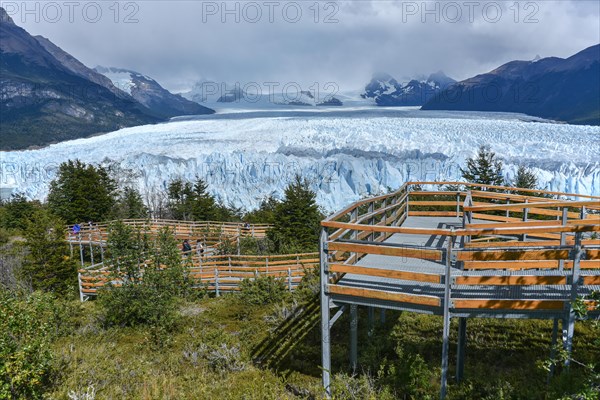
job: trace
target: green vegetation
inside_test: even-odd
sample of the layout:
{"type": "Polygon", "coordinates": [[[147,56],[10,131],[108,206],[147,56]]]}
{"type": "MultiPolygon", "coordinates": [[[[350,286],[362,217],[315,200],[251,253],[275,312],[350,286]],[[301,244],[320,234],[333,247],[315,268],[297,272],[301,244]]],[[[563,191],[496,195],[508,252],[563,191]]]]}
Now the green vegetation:
{"type": "Polygon", "coordinates": [[[48,197],[48,206],[51,211],[68,223],[78,223],[84,221],[103,221],[109,216],[116,202],[117,188],[115,180],[109,176],[108,171],[103,167],[86,164],[77,160],[63,163],[59,166],[57,178],[51,182],[48,197]]]}
{"type": "Polygon", "coordinates": [[[489,147],[485,146],[481,146],[478,151],[476,158],[471,158],[467,160],[465,168],[460,168],[462,176],[467,182],[473,183],[502,186],[505,183],[502,174],[502,161],[498,159],[495,153],[491,151],[489,147]]]}
{"type": "Polygon", "coordinates": [[[35,290],[40,290],[65,295],[69,292],[73,293],[76,285],[76,265],[69,255],[69,251],[64,232],[64,222],[55,217],[45,210],[38,210],[33,213],[24,233],[26,241],[27,251],[23,265],[19,272],[23,280],[27,282],[35,290]]]}
{"type": "MultiPolygon", "coordinates": [[[[64,223],[57,213],[80,223],[87,214],[83,201],[66,202],[62,196],[52,205],[29,202],[19,196],[0,206],[1,225],[7,239],[0,244],[0,399],[273,399],[319,399],[323,397],[320,379],[321,347],[319,307],[319,272],[308,271],[297,289],[291,294],[284,282],[268,276],[242,282],[240,292],[217,298],[203,288],[192,287],[174,234],[166,228],[153,235],[117,221],[111,224],[105,258],[112,261],[111,274],[125,276],[123,284],[104,287],[96,300],[82,303],[75,299],[76,271],[64,238],[64,223]]],[[[581,320],[577,323],[570,369],[562,366],[567,353],[557,350],[555,359],[550,359],[552,321],[473,319],[468,322],[465,379],[461,384],[449,383],[449,400],[483,399],[598,399],[600,384],[600,349],[598,321],[590,319],[581,300],[575,304],[581,320]],[[554,375],[547,384],[549,366],[554,366],[554,375]]],[[[332,328],[332,392],[335,399],[435,399],[439,395],[442,321],[439,317],[387,311],[385,324],[376,319],[370,327],[366,308],[359,308],[359,366],[354,372],[349,365],[349,316],[345,312],[332,328]]],[[[247,214],[243,220],[275,224],[267,239],[241,238],[239,247],[242,254],[270,254],[289,251],[307,252],[316,249],[320,214],[307,182],[297,177],[286,189],[284,200],[266,199],[258,210],[247,214]]],[[[107,218],[146,215],[139,194],[119,188],[97,168],[71,162],[57,180],[75,195],[92,182],[108,185],[100,191],[114,208],[101,212],[107,218]]],[[[240,218],[239,212],[218,205],[202,182],[181,183],[169,205],[185,219],[211,215],[216,219],[240,218]]],[[[455,359],[457,325],[454,319],[451,327],[450,360],[455,359]]],[[[237,251],[237,244],[228,245],[220,250],[226,253],[237,251]]],[[[435,200],[452,200],[455,196],[442,194],[435,200]]],[[[450,376],[456,371],[451,361],[450,376]]]]}
{"type": "Polygon", "coordinates": [[[218,204],[213,196],[208,193],[208,187],[202,179],[198,178],[193,182],[187,182],[180,179],[173,180],[168,187],[168,209],[171,217],[175,219],[189,221],[222,221],[239,220],[239,216],[236,216],[236,211],[218,204]]]}
{"type": "Polygon", "coordinates": [[[323,217],[316,204],[316,194],[309,189],[309,182],[305,179],[303,180],[300,176],[296,176],[294,180],[286,187],[284,200],[275,205],[273,214],[274,224],[273,228],[268,232],[268,236],[275,244],[276,249],[281,252],[286,252],[291,253],[299,251],[316,251],[318,246],[319,224],[323,217]]]}

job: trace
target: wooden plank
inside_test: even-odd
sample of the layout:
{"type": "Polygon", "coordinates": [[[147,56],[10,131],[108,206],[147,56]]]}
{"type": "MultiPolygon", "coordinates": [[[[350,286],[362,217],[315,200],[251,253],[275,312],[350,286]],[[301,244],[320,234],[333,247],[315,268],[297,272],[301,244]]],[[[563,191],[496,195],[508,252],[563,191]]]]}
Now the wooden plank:
{"type": "Polygon", "coordinates": [[[441,303],[440,299],[432,296],[416,295],[385,291],[371,289],[355,288],[337,285],[333,285],[329,284],[327,287],[329,294],[343,295],[363,298],[367,298],[405,303],[429,306],[439,307],[441,303]]]}
{"type": "MultiPolygon", "coordinates": [[[[465,192],[455,191],[411,191],[409,196],[455,196],[460,193],[461,197],[465,197],[466,193],[465,192]]],[[[412,200],[410,203],[412,204],[412,200]]]]}
{"type": "Polygon", "coordinates": [[[538,234],[566,232],[589,232],[600,231],[600,225],[589,224],[589,225],[577,225],[564,226],[560,225],[543,227],[499,228],[491,228],[487,229],[483,228],[475,229],[460,229],[455,231],[455,235],[512,235],[525,234],[539,236],[538,234]]]}
{"type": "Polygon", "coordinates": [[[437,229],[415,228],[410,228],[391,226],[385,226],[371,225],[347,223],[334,221],[324,221],[320,224],[325,227],[336,228],[341,228],[361,231],[376,232],[386,232],[391,233],[412,234],[439,235],[447,235],[451,233],[451,230],[447,229],[437,229]]]}
{"type": "Polygon", "coordinates": [[[425,259],[441,261],[442,256],[442,252],[437,250],[422,249],[416,248],[376,245],[369,245],[339,242],[329,242],[329,250],[345,251],[359,253],[384,255],[401,257],[425,259]]]}
{"type": "Polygon", "coordinates": [[[568,259],[570,256],[568,248],[563,250],[498,250],[476,251],[456,251],[457,260],[462,261],[491,261],[514,260],[553,260],[568,259]]]}
{"type": "Polygon", "coordinates": [[[483,242],[472,242],[464,244],[464,248],[491,248],[498,247],[496,248],[513,247],[517,248],[522,247],[528,247],[551,246],[559,246],[561,241],[557,240],[533,241],[514,241],[492,242],[481,243],[483,242]]]}
{"type": "MultiPolygon", "coordinates": [[[[514,270],[537,269],[558,269],[558,260],[525,261],[465,261],[464,266],[465,270],[497,269],[502,270],[514,270]]],[[[580,260],[580,269],[600,269],[600,262],[593,260],[580,260]]],[[[572,268],[573,262],[570,260],[564,260],[564,268],[568,269],[572,268]]]]}
{"type": "Polygon", "coordinates": [[[498,221],[510,222],[513,221],[522,221],[522,219],[520,218],[513,217],[509,217],[497,215],[491,215],[480,213],[473,213],[472,216],[475,219],[485,220],[498,221]]]}
{"type": "Polygon", "coordinates": [[[454,201],[409,201],[409,206],[443,206],[456,207],[457,203],[456,200],[454,201]]]}
{"type": "MultiPolygon", "coordinates": [[[[443,181],[439,182],[431,181],[415,182],[411,181],[404,184],[408,186],[413,185],[445,185],[443,186],[451,185],[455,186],[476,187],[492,189],[497,189],[509,191],[514,191],[527,192],[541,194],[550,194],[563,195],[573,197],[591,198],[600,199],[600,196],[581,195],[579,194],[548,191],[535,189],[527,189],[503,186],[481,184],[469,183],[465,182],[447,181],[443,181]]],[[[500,193],[503,195],[506,193],[500,193]]],[[[491,193],[489,192],[483,192],[486,193],[491,193]]]]}
{"type": "Polygon", "coordinates": [[[454,309],[496,309],[519,310],[562,310],[564,305],[564,301],[548,300],[474,300],[470,299],[468,300],[456,299],[454,302],[454,309]]]}
{"type": "Polygon", "coordinates": [[[509,221],[502,223],[480,223],[466,224],[466,229],[491,228],[501,228],[524,227],[554,226],[557,226],[557,221],[551,220],[553,221],[509,221]]]}
{"type": "Polygon", "coordinates": [[[422,282],[439,283],[441,282],[441,277],[437,274],[432,274],[413,272],[368,267],[354,266],[342,264],[330,264],[330,271],[341,273],[348,273],[360,275],[374,276],[387,278],[422,282]]]}
{"type": "Polygon", "coordinates": [[[482,205],[474,206],[465,206],[463,207],[465,211],[506,211],[504,210],[520,211],[526,208],[530,209],[543,208],[572,207],[591,206],[598,205],[598,201],[591,200],[593,201],[562,201],[540,202],[535,202],[512,204],[499,204],[480,206],[482,205]]]}
{"type": "Polygon", "coordinates": [[[463,276],[457,277],[455,283],[458,285],[490,285],[494,286],[513,285],[567,285],[566,277],[562,276],[538,276],[516,275],[511,275],[509,276],[463,276]]]}
{"type": "Polygon", "coordinates": [[[598,276],[584,276],[583,279],[583,285],[600,285],[600,275],[596,275],[598,276]]]}
{"type": "MultiPolygon", "coordinates": [[[[448,217],[455,217],[456,215],[456,211],[414,211],[409,209],[409,211],[408,215],[411,216],[429,216],[448,217]]],[[[459,216],[463,215],[459,212],[459,216]]],[[[454,203],[454,206],[456,206],[456,203],[454,203]]]]}
{"type": "Polygon", "coordinates": [[[598,249],[586,249],[585,251],[587,261],[588,260],[600,260],[600,250],[598,249]]]}

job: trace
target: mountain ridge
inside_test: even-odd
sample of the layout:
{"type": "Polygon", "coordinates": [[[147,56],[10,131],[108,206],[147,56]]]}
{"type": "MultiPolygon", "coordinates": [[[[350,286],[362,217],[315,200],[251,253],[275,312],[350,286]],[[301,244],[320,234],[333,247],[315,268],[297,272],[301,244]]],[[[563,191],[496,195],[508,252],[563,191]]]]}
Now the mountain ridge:
{"type": "Polygon", "coordinates": [[[500,66],[491,71],[459,82],[439,93],[422,106],[423,110],[491,111],[516,112],[570,123],[600,125],[600,50],[600,44],[587,48],[567,58],[550,57],[527,61],[511,61],[500,66]]]}

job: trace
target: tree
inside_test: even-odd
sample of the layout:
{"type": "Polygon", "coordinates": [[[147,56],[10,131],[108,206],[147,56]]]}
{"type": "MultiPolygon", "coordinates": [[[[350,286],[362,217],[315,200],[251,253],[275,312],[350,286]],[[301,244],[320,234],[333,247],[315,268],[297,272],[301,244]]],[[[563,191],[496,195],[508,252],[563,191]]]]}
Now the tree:
{"type": "Polygon", "coordinates": [[[77,285],[76,263],[69,257],[69,250],[65,235],[65,226],[64,222],[47,211],[41,209],[35,211],[24,233],[28,250],[21,272],[22,278],[29,282],[34,290],[41,290],[63,294],[77,285]]]}
{"type": "Polygon", "coordinates": [[[101,166],[96,167],[90,164],[85,164],[78,160],[74,161],[70,160],[60,165],[57,178],[51,182],[48,198],[48,205],[51,211],[68,223],[76,223],[86,221],[102,221],[108,219],[111,215],[116,202],[117,188],[116,182],[109,175],[107,170],[101,166]]]}
{"type": "Polygon", "coordinates": [[[220,219],[223,213],[220,207],[216,202],[213,196],[208,193],[208,188],[205,182],[198,177],[194,183],[184,181],[180,179],[176,179],[171,182],[168,187],[169,208],[174,219],[203,221],[220,219]]]}
{"type": "Polygon", "coordinates": [[[305,251],[316,250],[318,246],[318,239],[320,223],[322,216],[316,203],[316,194],[310,189],[308,181],[297,175],[294,180],[286,187],[284,200],[275,206],[274,221],[274,227],[268,231],[269,239],[273,240],[278,251],[305,251]]]}
{"type": "Polygon", "coordinates": [[[121,192],[116,205],[114,217],[118,219],[142,219],[148,217],[148,209],[145,204],[140,193],[134,187],[125,187],[121,192]]]}
{"type": "Polygon", "coordinates": [[[463,178],[470,183],[474,183],[500,186],[505,184],[502,172],[503,165],[501,160],[499,160],[494,152],[492,152],[488,146],[480,146],[477,157],[468,159],[467,164],[465,169],[460,169],[463,178]]]}
{"type": "Polygon", "coordinates": [[[280,201],[271,196],[269,196],[261,201],[259,208],[250,212],[246,213],[243,218],[245,222],[246,221],[250,223],[262,223],[273,224],[275,221],[275,211],[280,201]]]}
{"type": "Polygon", "coordinates": [[[30,220],[35,210],[41,207],[40,203],[37,201],[28,201],[23,194],[16,194],[11,196],[10,200],[3,202],[2,203],[0,214],[3,218],[0,218],[0,227],[7,229],[13,229],[24,230],[27,225],[27,221],[30,220]]]}
{"type": "MultiPolygon", "coordinates": [[[[526,167],[522,165],[518,167],[517,173],[511,185],[517,188],[528,189],[537,189],[538,185],[537,177],[533,171],[526,167]]],[[[522,192],[525,194],[532,195],[532,193],[528,192],[522,192]]]]}

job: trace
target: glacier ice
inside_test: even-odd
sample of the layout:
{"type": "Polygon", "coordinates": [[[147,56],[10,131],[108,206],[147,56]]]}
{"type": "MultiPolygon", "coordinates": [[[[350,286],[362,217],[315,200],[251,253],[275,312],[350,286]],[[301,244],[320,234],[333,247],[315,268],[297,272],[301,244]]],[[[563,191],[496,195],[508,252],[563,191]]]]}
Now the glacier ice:
{"type": "Polygon", "coordinates": [[[558,124],[518,114],[432,111],[422,111],[411,108],[357,108],[344,109],[263,111],[220,113],[210,116],[176,119],[166,123],[128,128],[95,137],[64,142],[39,149],[1,153],[0,168],[2,186],[16,192],[23,192],[30,198],[43,199],[60,163],[71,158],[94,163],[114,163],[137,172],[134,182],[144,194],[164,188],[175,177],[193,179],[197,176],[206,180],[212,193],[223,203],[250,209],[256,207],[268,194],[280,198],[286,185],[297,172],[308,178],[317,194],[317,201],[325,211],[332,211],[360,198],[396,188],[408,180],[458,180],[466,158],[474,155],[479,145],[486,144],[504,160],[506,178],[513,178],[519,163],[533,168],[542,186],[550,190],[596,195],[600,195],[600,127],[558,124]]]}

